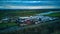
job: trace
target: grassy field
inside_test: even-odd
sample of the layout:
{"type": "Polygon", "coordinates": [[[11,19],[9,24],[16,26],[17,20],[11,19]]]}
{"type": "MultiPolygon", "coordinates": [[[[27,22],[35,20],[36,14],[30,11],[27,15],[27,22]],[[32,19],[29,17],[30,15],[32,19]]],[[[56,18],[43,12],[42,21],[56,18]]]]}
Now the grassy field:
{"type": "MultiPolygon", "coordinates": [[[[8,17],[20,16],[29,16],[38,14],[43,12],[45,11],[35,10],[6,10],[4,11],[0,11],[0,19],[3,17],[9,16],[8,17]]],[[[8,26],[8,27],[17,25],[18,24],[12,23],[6,23],[8,24],[4,23],[1,23],[0,26],[0,28],[3,28],[8,26]]]]}
{"type": "Polygon", "coordinates": [[[44,12],[46,11],[36,10],[4,10],[6,11],[2,10],[4,11],[0,11],[0,18],[6,16],[29,16],[37,14],[44,12]]]}
{"type": "Polygon", "coordinates": [[[0,23],[0,28],[6,28],[16,26],[18,25],[15,23],[0,23]]]}
{"type": "Polygon", "coordinates": [[[49,22],[39,24],[37,25],[33,25],[25,27],[23,30],[19,30],[11,32],[5,32],[5,34],[60,34],[60,24],[58,20],[57,22],[51,23],[52,22],[47,23],[49,22]]]}
{"type": "MultiPolygon", "coordinates": [[[[31,10],[33,11],[29,10],[31,11],[25,10],[27,11],[22,10],[24,11],[18,10],[20,11],[11,11],[7,12],[9,11],[1,12],[0,13],[0,18],[2,18],[4,16],[11,16],[9,17],[13,16],[11,17],[16,16],[29,16],[39,14],[45,12],[43,11],[39,11],[31,10]]],[[[7,27],[18,25],[14,23],[6,23],[8,24],[3,23],[1,25],[0,23],[0,27],[6,27],[9,26],[7,27]]],[[[49,16],[60,17],[60,13],[54,13],[46,15],[47,16],[49,16]]]]}
{"type": "Polygon", "coordinates": [[[56,17],[60,17],[60,12],[56,12],[58,13],[54,13],[46,15],[44,16],[49,16],[56,17]]]}
{"type": "MultiPolygon", "coordinates": [[[[44,11],[40,11],[30,10],[31,11],[28,10],[24,11],[23,9],[22,11],[20,10],[15,11],[17,10],[13,11],[15,10],[11,11],[1,11],[0,14],[0,19],[3,17],[9,16],[8,17],[20,16],[29,16],[38,14],[43,12],[44,11]]],[[[16,26],[18,24],[14,23],[1,23],[0,26],[0,28],[3,28],[12,26],[16,26]]]]}
{"type": "MultiPolygon", "coordinates": [[[[60,34],[59,27],[60,27],[60,23],[58,24],[57,23],[52,23],[52,24],[45,24],[46,25],[38,26],[38,27],[36,27],[41,34],[48,34],[51,33],[51,34],[60,34]],[[52,32],[52,30],[54,31],[52,32]]],[[[31,15],[36,15],[36,14],[39,14],[45,11],[36,11],[35,10],[33,11],[33,10],[32,11],[21,11],[19,10],[19,11],[9,11],[9,12],[8,11],[3,12],[2,11],[0,12],[0,19],[5,16],[10,16],[11,17],[12,16],[13,17],[13,16],[31,16],[31,15]]],[[[0,28],[6,28],[6,27],[17,26],[17,24],[16,23],[0,23],[0,28]]],[[[16,33],[14,32],[13,33],[17,34],[17,33],[20,34],[20,32],[22,32],[22,34],[25,32],[25,33],[29,33],[27,31],[34,31],[34,28],[33,29],[30,29],[29,28],[23,31],[21,31],[19,30],[19,31],[16,31],[16,33]],[[28,30],[26,31],[26,30],[28,30]],[[26,31],[26,32],[25,31],[26,31]]],[[[60,17],[60,13],[52,13],[52,14],[49,14],[44,16],[60,17]]],[[[33,32],[36,33],[36,32],[33,32]]],[[[31,34],[31,32],[30,33],[31,34]]],[[[8,33],[9,34],[9,33],[8,33]]],[[[11,34],[11,33],[10,34],[11,34]]]]}

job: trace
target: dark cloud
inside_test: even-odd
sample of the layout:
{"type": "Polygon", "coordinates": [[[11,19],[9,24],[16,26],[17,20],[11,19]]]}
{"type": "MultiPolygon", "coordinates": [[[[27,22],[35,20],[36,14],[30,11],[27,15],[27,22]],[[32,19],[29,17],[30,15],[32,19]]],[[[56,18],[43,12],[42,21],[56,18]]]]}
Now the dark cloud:
{"type": "Polygon", "coordinates": [[[20,1],[22,0],[18,1],[17,0],[11,1],[12,0],[8,1],[4,0],[5,1],[0,1],[0,10],[2,7],[2,9],[6,8],[10,8],[11,6],[15,7],[13,6],[20,6],[18,7],[23,6],[54,6],[55,7],[56,5],[56,9],[58,7],[60,7],[60,1],[20,1]],[[7,6],[9,7],[6,7],[7,6]]]}
{"type": "MultiPolygon", "coordinates": [[[[60,1],[60,0],[7,0],[10,1],[60,1]]],[[[0,0],[1,1],[8,1],[6,0],[0,0]]]]}
{"type": "Polygon", "coordinates": [[[2,1],[1,0],[0,5],[13,5],[24,6],[60,6],[60,1],[56,2],[58,1],[2,1]]]}

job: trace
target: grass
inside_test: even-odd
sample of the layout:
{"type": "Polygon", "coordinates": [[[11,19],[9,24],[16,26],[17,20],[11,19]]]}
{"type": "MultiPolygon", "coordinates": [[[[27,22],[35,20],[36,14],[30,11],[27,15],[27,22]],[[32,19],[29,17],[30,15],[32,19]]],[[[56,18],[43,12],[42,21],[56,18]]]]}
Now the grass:
{"type": "MultiPolygon", "coordinates": [[[[38,14],[43,12],[37,11],[20,11],[22,12],[18,11],[19,12],[15,11],[16,12],[12,11],[14,12],[5,12],[5,14],[3,13],[4,14],[0,13],[0,17],[1,16],[7,15],[12,16],[10,15],[15,16],[28,16],[38,14]]],[[[18,24],[14,23],[9,23],[5,24],[7,23],[2,23],[1,25],[0,23],[0,28],[3,27],[7,27],[8,25],[8,27],[12,26],[16,26],[18,24]]],[[[47,16],[51,16],[56,17],[60,17],[60,13],[51,13],[53,14],[44,15],[47,16]]]]}
{"type": "Polygon", "coordinates": [[[58,13],[54,13],[46,15],[44,16],[49,16],[56,17],[60,17],[60,12],[58,13]]]}
{"type": "MultiPolygon", "coordinates": [[[[6,12],[1,11],[0,14],[0,19],[5,16],[13,17],[14,16],[29,16],[41,13],[41,11],[32,11],[34,10],[30,11],[23,11],[25,10],[21,11],[20,10],[18,11],[4,11],[6,12]]],[[[18,25],[15,23],[0,23],[0,28],[9,27],[18,25]]]]}
{"type": "Polygon", "coordinates": [[[29,16],[37,14],[44,12],[46,11],[34,10],[21,10],[23,11],[19,10],[14,10],[16,11],[12,10],[8,10],[10,11],[3,11],[5,12],[1,11],[0,12],[0,18],[6,16],[29,16]]]}
{"type": "MultiPolygon", "coordinates": [[[[13,17],[14,16],[29,16],[37,14],[44,12],[42,11],[32,11],[34,10],[30,11],[23,11],[25,10],[21,11],[20,10],[18,11],[10,11],[0,12],[0,19],[5,16],[13,17]]],[[[8,26],[8,27],[17,25],[14,23],[1,23],[0,26],[0,28],[4,27],[3,28],[8,26]]]]}
{"type": "Polygon", "coordinates": [[[7,15],[14,16],[30,16],[35,15],[41,13],[41,11],[21,11],[19,12],[13,12],[7,13],[7,15]]]}
{"type": "Polygon", "coordinates": [[[13,26],[17,26],[17,24],[15,23],[0,23],[0,28],[4,28],[13,26]]]}
{"type": "Polygon", "coordinates": [[[33,25],[25,27],[24,28],[23,30],[19,30],[11,32],[6,32],[4,33],[14,34],[18,34],[16,33],[21,34],[28,34],[26,33],[31,34],[38,34],[36,33],[43,34],[59,34],[60,31],[58,31],[60,26],[57,25],[60,25],[60,23],[56,23],[59,21],[52,23],[48,22],[50,23],[46,22],[48,23],[37,24],[39,25],[33,25]],[[39,32],[34,32],[34,31],[38,31],[39,32]],[[38,30],[35,30],[36,29],[38,30]]]}
{"type": "Polygon", "coordinates": [[[41,12],[31,12],[33,11],[29,12],[30,11],[26,12],[16,12],[8,13],[8,15],[19,16],[29,16],[34,15],[39,13],[41,12]]]}
{"type": "MultiPolygon", "coordinates": [[[[29,16],[41,13],[43,12],[37,11],[23,11],[19,12],[21,11],[16,12],[18,11],[15,12],[14,11],[10,12],[0,13],[0,17],[7,16],[29,16]]],[[[10,27],[13,26],[17,26],[17,24],[15,23],[0,23],[0,28],[10,27]]],[[[45,32],[47,29],[47,28],[52,27],[50,28],[54,27],[54,25],[53,27],[54,23],[51,27],[51,23],[50,25],[46,24],[48,25],[44,24],[46,25],[38,26],[38,27],[42,32],[42,34],[43,34],[43,31],[45,32]],[[41,28],[39,28],[39,27],[40,27],[41,28]],[[44,30],[44,28],[45,28],[45,29],[44,30]]],[[[53,14],[44,15],[47,16],[51,16],[56,17],[60,17],[60,13],[51,13],[53,14]]],[[[28,27],[28,31],[29,29],[30,28],[32,28],[28,26],[29,28],[28,27]]],[[[51,33],[53,34],[55,32],[51,33]]],[[[18,30],[18,32],[19,32],[19,31],[18,30]]],[[[40,31],[39,30],[39,32],[40,32],[40,31]]],[[[47,32],[48,32],[48,31],[47,30],[47,32]]],[[[14,33],[15,33],[15,32],[14,31],[14,33]]]]}

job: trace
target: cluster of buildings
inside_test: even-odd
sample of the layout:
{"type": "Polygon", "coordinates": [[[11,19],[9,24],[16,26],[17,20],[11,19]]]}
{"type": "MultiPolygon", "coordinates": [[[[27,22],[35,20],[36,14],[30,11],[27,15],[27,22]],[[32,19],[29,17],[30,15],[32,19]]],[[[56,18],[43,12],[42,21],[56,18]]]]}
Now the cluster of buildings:
{"type": "Polygon", "coordinates": [[[20,17],[5,17],[1,19],[0,18],[0,23],[9,23],[13,22],[11,23],[23,24],[37,24],[49,21],[52,21],[58,19],[58,18],[46,16],[32,16],[26,17],[22,17],[18,16],[20,17]]]}

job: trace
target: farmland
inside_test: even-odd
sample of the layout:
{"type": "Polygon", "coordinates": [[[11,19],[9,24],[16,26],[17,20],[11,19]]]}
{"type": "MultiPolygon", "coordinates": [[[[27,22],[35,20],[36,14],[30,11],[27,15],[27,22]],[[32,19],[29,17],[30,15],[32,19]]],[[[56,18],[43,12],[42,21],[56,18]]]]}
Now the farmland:
{"type": "MultiPolygon", "coordinates": [[[[0,12],[0,20],[3,17],[9,16],[9,17],[15,17],[15,16],[33,16],[37,14],[44,13],[44,12],[48,12],[48,11],[41,11],[41,10],[11,10],[9,11],[9,10],[7,10],[6,11],[5,10],[0,12]]],[[[51,25],[50,23],[47,24],[47,23],[40,26],[40,23],[38,27],[35,28],[39,29],[39,31],[41,34],[49,34],[50,32],[51,34],[58,34],[60,32],[60,30],[58,30],[60,26],[60,25],[59,25],[60,23],[59,24],[58,23],[52,23],[51,25]],[[40,29],[39,27],[41,27],[40,29]],[[54,31],[53,29],[55,29],[54,31]],[[41,30],[41,31],[40,31],[41,30]],[[52,30],[53,30],[53,31],[52,30]],[[52,31],[52,32],[51,31],[52,31]]],[[[0,23],[0,28],[14,27],[13,26],[17,26],[17,24],[16,23],[0,23]]],[[[52,14],[49,14],[44,16],[60,17],[60,13],[58,12],[58,13],[52,13],[52,14]]],[[[29,28],[27,29],[27,31],[26,31],[26,28],[25,31],[24,30],[22,32],[25,32],[26,31],[26,33],[29,33],[27,31],[34,31],[34,28],[33,28],[29,30],[29,28]]],[[[20,31],[17,31],[18,32],[18,34],[21,34],[19,33],[20,31]]],[[[11,32],[11,33],[15,33],[15,32],[11,32]]],[[[35,32],[36,33],[36,32],[35,32]]],[[[22,33],[23,34],[23,33],[22,33]]]]}

